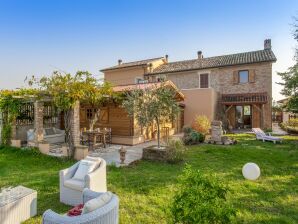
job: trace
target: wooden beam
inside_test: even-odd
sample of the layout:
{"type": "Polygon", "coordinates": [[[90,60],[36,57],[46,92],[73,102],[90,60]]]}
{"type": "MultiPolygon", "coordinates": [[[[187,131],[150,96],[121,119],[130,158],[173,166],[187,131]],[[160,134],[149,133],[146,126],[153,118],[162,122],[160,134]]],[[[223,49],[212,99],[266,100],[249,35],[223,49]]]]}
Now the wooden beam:
{"type": "Polygon", "coordinates": [[[234,105],[230,105],[225,111],[226,114],[233,106],[234,105]]]}
{"type": "Polygon", "coordinates": [[[262,104],[261,107],[261,127],[263,130],[264,126],[264,116],[265,118],[264,113],[264,104],[262,104]]]}
{"type": "Polygon", "coordinates": [[[259,112],[263,112],[262,111],[256,104],[252,104],[254,108],[255,107],[259,112]]]}

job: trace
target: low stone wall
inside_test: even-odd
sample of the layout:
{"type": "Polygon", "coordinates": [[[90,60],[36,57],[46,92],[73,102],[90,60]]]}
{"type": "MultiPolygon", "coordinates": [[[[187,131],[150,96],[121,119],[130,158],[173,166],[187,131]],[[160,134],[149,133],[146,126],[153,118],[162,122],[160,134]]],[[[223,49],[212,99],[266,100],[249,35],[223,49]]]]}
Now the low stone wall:
{"type": "Polygon", "coordinates": [[[145,148],[144,147],[143,152],[142,159],[148,160],[159,161],[166,161],[167,159],[167,150],[165,149],[161,149],[155,148],[158,146],[150,146],[145,148]]]}

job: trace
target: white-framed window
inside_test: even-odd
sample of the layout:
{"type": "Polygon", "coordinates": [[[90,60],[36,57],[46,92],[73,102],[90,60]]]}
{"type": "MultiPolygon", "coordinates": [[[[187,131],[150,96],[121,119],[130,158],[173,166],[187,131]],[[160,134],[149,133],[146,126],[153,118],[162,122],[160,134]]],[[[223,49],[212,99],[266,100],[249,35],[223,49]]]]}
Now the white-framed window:
{"type": "Polygon", "coordinates": [[[209,88],[209,73],[203,73],[199,75],[200,81],[200,88],[209,88]]]}

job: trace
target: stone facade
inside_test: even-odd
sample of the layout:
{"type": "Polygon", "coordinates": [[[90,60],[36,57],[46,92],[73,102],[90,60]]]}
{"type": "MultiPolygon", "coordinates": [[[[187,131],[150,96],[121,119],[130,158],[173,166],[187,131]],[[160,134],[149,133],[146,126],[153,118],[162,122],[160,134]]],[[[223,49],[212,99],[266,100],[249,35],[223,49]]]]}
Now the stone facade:
{"type": "MultiPolygon", "coordinates": [[[[265,104],[263,110],[264,124],[263,128],[271,128],[271,112],[272,90],[272,62],[267,62],[263,63],[259,63],[243,65],[238,65],[218,68],[199,70],[190,71],[186,72],[176,72],[165,74],[166,78],[170,80],[180,89],[195,89],[200,87],[200,83],[199,78],[200,74],[209,73],[209,87],[213,89],[217,92],[219,100],[221,94],[235,94],[239,93],[243,94],[248,93],[257,93],[266,92],[268,95],[268,103],[265,104]],[[254,71],[255,74],[255,78],[254,82],[250,82],[243,84],[234,84],[233,79],[233,73],[236,71],[240,71],[245,70],[254,71]]],[[[259,122],[253,120],[253,126],[260,127],[260,113],[254,106],[252,109],[255,116],[254,116],[259,122]]],[[[229,117],[230,116],[232,119],[235,108],[231,108],[229,117]]],[[[153,82],[155,80],[156,76],[150,77],[153,82]]],[[[217,108],[218,112],[222,108],[217,108]]]]}
{"type": "Polygon", "coordinates": [[[35,136],[35,140],[34,140],[36,144],[39,142],[43,141],[44,136],[43,135],[43,113],[44,103],[39,101],[35,101],[37,102],[34,102],[34,120],[35,136]]]}
{"type": "Polygon", "coordinates": [[[73,139],[73,143],[75,147],[80,145],[80,103],[81,102],[77,101],[74,106],[72,110],[71,119],[71,125],[70,129],[73,139]]]}
{"type": "MultiPolygon", "coordinates": [[[[157,60],[156,63],[150,66],[142,66],[114,69],[115,70],[104,71],[105,79],[111,82],[115,85],[120,85],[131,84],[135,82],[136,78],[142,77],[149,82],[155,82],[164,79],[171,80],[180,90],[200,90],[200,74],[208,74],[209,80],[209,87],[215,91],[217,97],[200,99],[197,94],[193,94],[192,99],[185,100],[185,116],[189,116],[187,112],[188,108],[192,108],[194,104],[198,105],[196,114],[204,114],[213,119],[222,119],[222,112],[224,108],[220,101],[222,94],[234,94],[267,93],[267,103],[251,104],[251,110],[252,118],[251,127],[271,128],[272,78],[272,65],[276,60],[274,54],[271,50],[271,40],[265,40],[264,45],[264,50],[258,51],[207,58],[203,58],[200,52],[198,59],[181,61],[168,63],[168,60],[157,60]],[[253,74],[253,79],[249,76],[249,82],[240,84],[235,82],[235,74],[243,70],[248,70],[249,74],[253,74]],[[206,109],[203,108],[206,102],[215,101],[216,107],[212,115],[206,113],[206,109]]],[[[230,120],[230,124],[235,129],[235,104],[229,111],[226,117],[230,120]]],[[[185,117],[184,120],[192,120],[192,117],[185,117]]]]}

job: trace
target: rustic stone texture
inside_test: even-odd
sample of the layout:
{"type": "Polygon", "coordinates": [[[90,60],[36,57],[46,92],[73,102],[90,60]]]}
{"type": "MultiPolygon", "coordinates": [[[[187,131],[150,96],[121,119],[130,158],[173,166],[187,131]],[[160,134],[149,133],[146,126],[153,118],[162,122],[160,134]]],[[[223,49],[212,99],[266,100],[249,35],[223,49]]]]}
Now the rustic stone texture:
{"type": "Polygon", "coordinates": [[[148,160],[159,161],[166,161],[167,159],[167,150],[165,149],[159,149],[155,148],[158,146],[150,146],[145,148],[144,147],[143,152],[142,159],[148,160]]]}
{"type": "Polygon", "coordinates": [[[212,141],[219,142],[223,141],[222,140],[223,131],[222,128],[222,122],[220,121],[212,121],[211,124],[211,137],[212,141]]]}
{"type": "Polygon", "coordinates": [[[35,136],[35,140],[33,140],[37,143],[43,141],[44,136],[43,135],[43,115],[44,103],[39,101],[35,101],[34,104],[34,122],[35,136]]]}
{"type": "Polygon", "coordinates": [[[79,145],[80,145],[80,105],[79,101],[77,101],[74,106],[72,110],[73,110],[71,114],[71,125],[70,130],[73,137],[73,143],[75,147],[79,145]]]}
{"type": "Polygon", "coordinates": [[[69,146],[68,148],[67,144],[65,144],[61,146],[61,151],[63,156],[66,157],[68,156],[68,150],[69,146]]]}

